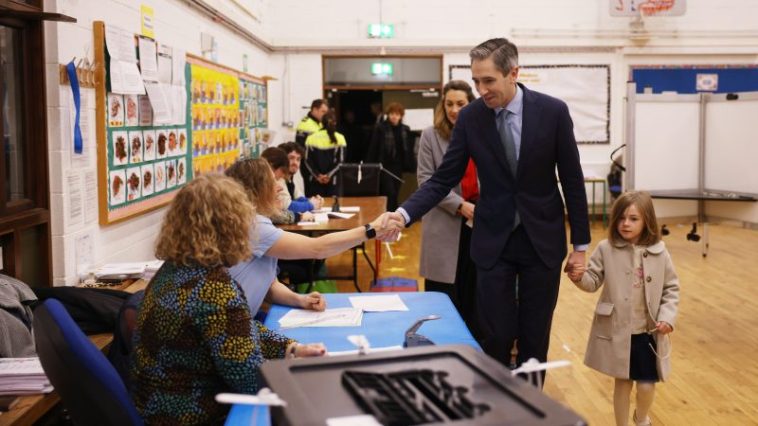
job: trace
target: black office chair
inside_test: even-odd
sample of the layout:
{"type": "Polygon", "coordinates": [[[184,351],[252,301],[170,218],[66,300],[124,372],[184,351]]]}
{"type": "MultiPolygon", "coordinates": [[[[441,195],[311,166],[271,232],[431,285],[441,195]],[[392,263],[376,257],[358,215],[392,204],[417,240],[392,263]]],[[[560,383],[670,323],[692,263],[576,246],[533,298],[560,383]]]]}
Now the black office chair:
{"type": "Polygon", "coordinates": [[[143,421],[140,417],[121,378],[105,356],[80,329],[59,301],[55,299],[48,299],[35,309],[33,323],[37,352],[44,371],[68,410],[75,424],[88,426],[113,425],[136,426],[143,425],[143,421]]]}

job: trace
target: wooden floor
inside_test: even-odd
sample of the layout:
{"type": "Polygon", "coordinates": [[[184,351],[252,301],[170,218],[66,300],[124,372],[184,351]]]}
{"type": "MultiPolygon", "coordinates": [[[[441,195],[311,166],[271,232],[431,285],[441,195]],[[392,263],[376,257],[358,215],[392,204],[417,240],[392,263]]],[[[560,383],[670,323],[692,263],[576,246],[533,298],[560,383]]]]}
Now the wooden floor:
{"type": "MultiPolygon", "coordinates": [[[[651,416],[654,425],[758,425],[758,231],[743,229],[733,225],[723,224],[710,226],[710,249],[707,258],[701,256],[701,244],[685,240],[690,226],[670,226],[671,234],[663,238],[673,258],[681,283],[681,301],[676,330],[672,335],[672,375],[668,381],[657,386],[657,393],[651,416]]],[[[612,392],[613,380],[584,366],[583,359],[593,310],[599,293],[591,294],[580,291],[564,276],[553,324],[550,360],[568,359],[573,366],[550,372],[544,389],[546,394],[582,415],[592,425],[613,425],[612,392]]],[[[388,259],[386,249],[380,275],[418,278],[418,254],[421,229],[415,225],[405,232],[401,241],[392,245],[395,259],[388,259]]],[[[345,255],[328,261],[331,272],[349,267],[350,256],[345,255]]],[[[605,230],[597,222],[592,229],[593,247],[605,237],[605,230]]],[[[368,269],[362,261],[359,273],[363,290],[367,289],[370,278],[368,269]]],[[[340,282],[340,291],[354,291],[351,282],[340,282]]],[[[368,253],[373,256],[373,243],[368,253]]]]}

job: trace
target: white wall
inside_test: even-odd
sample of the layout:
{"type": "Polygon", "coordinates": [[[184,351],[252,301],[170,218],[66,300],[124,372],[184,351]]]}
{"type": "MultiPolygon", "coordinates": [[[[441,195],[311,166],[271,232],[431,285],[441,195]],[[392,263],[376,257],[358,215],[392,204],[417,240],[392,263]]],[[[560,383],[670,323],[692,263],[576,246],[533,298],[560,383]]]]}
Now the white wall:
{"type": "MultiPolygon", "coordinates": [[[[88,136],[89,160],[72,160],[70,137],[67,141],[65,135],[71,126],[66,122],[70,95],[69,86],[59,86],[58,63],[68,63],[73,57],[93,59],[92,21],[98,20],[117,25],[135,33],[140,33],[140,2],[154,7],[155,31],[157,41],[200,55],[200,33],[205,32],[214,36],[218,44],[218,62],[242,70],[244,53],[248,56],[248,71],[255,75],[269,75],[269,53],[257,47],[251,42],[212,21],[180,0],[143,1],[113,0],[46,0],[45,11],[62,13],[76,18],[78,23],[46,23],[46,64],[51,201],[54,285],[74,284],[78,279],[78,266],[86,253],[77,251],[77,240],[88,236],[93,250],[90,259],[94,265],[118,261],[135,261],[152,259],[154,240],[159,230],[165,209],[161,209],[124,222],[108,226],[99,226],[96,213],[92,221],[73,224],[68,218],[71,191],[64,178],[71,173],[97,170],[94,148],[94,90],[83,89],[83,96],[88,97],[88,114],[91,131],[88,136]]],[[[263,36],[261,23],[242,12],[229,0],[213,1],[218,10],[236,17],[249,30],[263,36]]],[[[272,84],[272,97],[281,96],[276,84],[272,84]]],[[[272,102],[272,113],[280,103],[272,102]]],[[[275,113],[270,117],[279,120],[275,113]]]]}
{"type": "MultiPolygon", "coordinates": [[[[44,8],[78,18],[77,24],[46,23],[46,62],[54,275],[56,285],[75,283],[77,271],[76,239],[88,234],[94,246],[93,263],[146,259],[152,257],[152,246],[163,216],[162,209],[116,225],[101,227],[95,221],[73,225],[66,217],[70,192],[62,180],[73,170],[96,171],[94,153],[86,163],[71,160],[70,143],[61,136],[65,126],[68,87],[58,85],[58,64],[86,56],[92,59],[92,20],[100,20],[118,25],[136,33],[140,32],[140,2],[154,7],[157,40],[200,55],[200,32],[212,34],[219,44],[218,62],[242,70],[243,54],[248,55],[249,73],[277,78],[269,83],[269,126],[277,132],[275,143],[294,139],[293,127],[306,113],[311,100],[322,96],[322,54],[378,54],[383,47],[390,54],[443,54],[446,80],[448,64],[468,64],[467,51],[474,45],[493,36],[508,36],[520,47],[522,64],[611,64],[611,144],[579,147],[586,172],[603,175],[608,171],[610,152],[624,142],[624,93],[631,64],[758,64],[757,2],[753,0],[708,1],[688,0],[685,17],[648,17],[635,27],[632,18],[609,17],[610,0],[535,0],[530,2],[487,0],[466,3],[455,0],[361,0],[359,9],[354,0],[254,0],[257,16],[253,18],[240,9],[233,0],[205,0],[274,49],[271,53],[211,20],[189,6],[189,0],[46,0],[44,8]],[[395,40],[367,40],[367,24],[379,21],[380,14],[384,23],[395,23],[395,40]]],[[[738,219],[758,223],[758,207],[739,207],[738,219]]],[[[729,217],[730,207],[715,206],[708,211],[729,217]]],[[[94,133],[94,99],[89,100],[89,113],[94,133]]]]}

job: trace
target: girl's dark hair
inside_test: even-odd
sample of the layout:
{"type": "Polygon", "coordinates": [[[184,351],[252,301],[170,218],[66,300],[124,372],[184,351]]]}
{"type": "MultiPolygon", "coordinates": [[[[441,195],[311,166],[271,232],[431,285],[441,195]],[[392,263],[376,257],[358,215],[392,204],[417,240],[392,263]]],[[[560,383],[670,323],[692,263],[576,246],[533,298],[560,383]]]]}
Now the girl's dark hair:
{"type": "Polygon", "coordinates": [[[608,231],[608,237],[611,242],[616,243],[622,243],[625,241],[618,231],[618,224],[625,211],[632,205],[635,205],[644,222],[644,226],[641,233],[637,244],[648,246],[655,244],[661,240],[661,234],[657,222],[656,216],[652,199],[649,193],[642,191],[629,191],[620,195],[614,203],[611,210],[610,223],[608,231]]]}
{"type": "Polygon", "coordinates": [[[337,144],[337,139],[335,134],[336,132],[337,123],[336,116],[334,112],[330,110],[330,111],[325,114],[322,120],[322,124],[324,128],[329,136],[330,140],[333,144],[337,144]]]}
{"type": "Polygon", "coordinates": [[[451,80],[442,88],[442,95],[434,111],[434,127],[442,138],[449,140],[453,129],[453,125],[447,117],[444,106],[446,95],[450,90],[456,90],[465,92],[469,103],[474,101],[475,97],[471,87],[467,82],[460,80],[451,80]]]}

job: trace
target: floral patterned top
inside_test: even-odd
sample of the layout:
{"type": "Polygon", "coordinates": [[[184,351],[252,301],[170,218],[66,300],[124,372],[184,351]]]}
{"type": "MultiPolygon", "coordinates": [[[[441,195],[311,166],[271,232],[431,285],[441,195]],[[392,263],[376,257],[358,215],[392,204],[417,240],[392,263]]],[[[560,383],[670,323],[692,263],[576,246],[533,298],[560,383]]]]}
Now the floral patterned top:
{"type": "Polygon", "coordinates": [[[133,397],[138,410],[147,424],[185,425],[206,424],[222,424],[230,407],[215,403],[214,396],[220,392],[255,393],[259,387],[258,368],[265,359],[284,358],[288,344],[295,342],[268,329],[257,321],[253,321],[243,292],[224,267],[183,266],[167,261],[149,284],[138,312],[132,371],[134,385],[133,397]]]}

